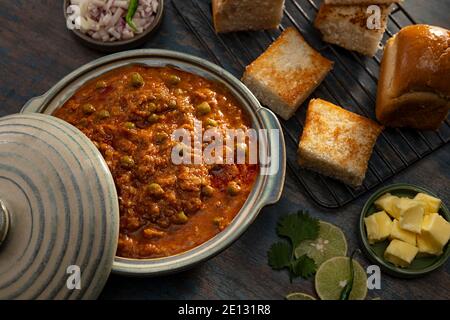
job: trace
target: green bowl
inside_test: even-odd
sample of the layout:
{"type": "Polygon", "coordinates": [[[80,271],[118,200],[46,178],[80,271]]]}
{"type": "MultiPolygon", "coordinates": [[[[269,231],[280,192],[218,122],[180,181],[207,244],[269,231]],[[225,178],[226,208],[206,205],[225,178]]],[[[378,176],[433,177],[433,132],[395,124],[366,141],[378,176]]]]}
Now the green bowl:
{"type": "MultiPolygon", "coordinates": [[[[384,252],[390,242],[387,240],[374,244],[369,244],[365,227],[364,218],[380,210],[375,207],[374,203],[379,197],[388,192],[395,196],[412,198],[419,192],[425,193],[438,198],[435,194],[424,188],[408,184],[400,183],[402,184],[395,184],[384,187],[375,192],[367,201],[362,210],[359,223],[360,238],[363,250],[370,260],[374,263],[380,266],[383,271],[393,276],[405,278],[409,278],[418,277],[429,273],[442,266],[447,260],[450,254],[450,244],[446,245],[441,256],[416,257],[409,267],[401,268],[396,266],[384,259],[384,252]]],[[[448,221],[450,221],[450,214],[448,209],[442,201],[439,213],[448,221]]]]}

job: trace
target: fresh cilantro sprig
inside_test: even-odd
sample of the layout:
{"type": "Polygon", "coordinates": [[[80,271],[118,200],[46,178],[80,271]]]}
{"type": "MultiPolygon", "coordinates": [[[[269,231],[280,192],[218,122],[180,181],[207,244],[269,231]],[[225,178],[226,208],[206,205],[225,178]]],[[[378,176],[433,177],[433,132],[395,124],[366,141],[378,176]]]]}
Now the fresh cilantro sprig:
{"type": "Polygon", "coordinates": [[[296,213],[284,216],[279,220],[277,228],[277,233],[280,237],[287,238],[290,242],[282,241],[273,244],[268,252],[268,263],[274,270],[289,269],[290,280],[297,277],[308,278],[314,274],[317,268],[313,259],[309,258],[306,254],[296,258],[294,254],[295,247],[298,247],[301,242],[307,240],[315,240],[318,236],[320,227],[319,226],[319,220],[312,218],[307,212],[299,211],[296,213]]]}

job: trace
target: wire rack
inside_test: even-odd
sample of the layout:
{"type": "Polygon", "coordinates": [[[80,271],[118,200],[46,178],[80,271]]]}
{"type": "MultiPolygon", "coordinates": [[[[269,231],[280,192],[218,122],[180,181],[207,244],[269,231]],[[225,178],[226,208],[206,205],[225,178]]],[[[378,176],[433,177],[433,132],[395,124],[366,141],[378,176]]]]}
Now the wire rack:
{"type": "MultiPolygon", "coordinates": [[[[322,41],[319,33],[312,25],[320,4],[320,0],[286,0],[283,20],[278,30],[254,32],[242,32],[216,35],[212,22],[210,0],[173,0],[172,2],[177,14],[186,26],[195,36],[210,60],[223,67],[240,78],[245,67],[260,55],[279,35],[287,27],[292,26],[299,30],[309,44],[330,60],[335,62],[334,68],[311,97],[319,97],[335,103],[364,116],[374,119],[376,90],[382,51],[381,49],[374,58],[368,58],[322,41]]],[[[280,120],[286,140],[288,174],[298,182],[299,187],[321,206],[329,208],[337,208],[345,205],[358,197],[375,188],[395,175],[446,144],[450,141],[450,125],[448,118],[438,131],[433,132],[404,129],[386,129],[380,136],[374,149],[363,185],[355,189],[335,180],[301,168],[296,162],[296,153],[300,135],[302,131],[307,107],[305,103],[289,121],[280,120]]],[[[415,24],[414,20],[401,4],[397,4],[389,17],[387,29],[382,43],[405,26],[415,24]]]]}

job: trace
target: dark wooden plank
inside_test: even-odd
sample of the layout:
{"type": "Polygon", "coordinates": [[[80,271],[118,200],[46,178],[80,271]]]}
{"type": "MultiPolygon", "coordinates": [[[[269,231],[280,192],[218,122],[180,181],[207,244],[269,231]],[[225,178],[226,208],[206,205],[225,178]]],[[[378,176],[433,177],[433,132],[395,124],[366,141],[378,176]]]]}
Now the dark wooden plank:
{"type": "MultiPolygon", "coordinates": [[[[314,292],[313,281],[295,280],[291,285],[285,272],[274,272],[267,265],[266,253],[271,244],[276,241],[275,228],[278,216],[296,209],[307,209],[315,216],[340,226],[347,235],[350,250],[359,246],[356,230],[359,213],[368,194],[339,210],[325,210],[316,206],[292,175],[288,174],[283,196],[278,204],[263,209],[259,217],[244,235],[235,244],[218,256],[186,272],[164,277],[142,279],[111,276],[101,296],[105,299],[255,299],[278,299],[292,291],[314,292]]],[[[3,1],[0,11],[0,93],[0,116],[16,113],[29,98],[42,94],[64,76],[78,67],[103,55],[79,45],[65,28],[61,3],[48,0],[24,1],[3,1]]],[[[382,274],[382,290],[369,292],[369,298],[378,297],[385,299],[450,299],[450,267],[448,262],[443,268],[423,278],[411,280],[401,280],[382,274]]],[[[433,190],[450,205],[450,146],[447,145],[387,182],[406,182],[421,185],[433,190]]],[[[170,0],[166,3],[166,15],[160,30],[145,46],[149,48],[163,48],[177,50],[211,59],[174,11],[170,0]]],[[[448,19],[449,3],[438,0],[427,1],[407,0],[405,6],[417,21],[450,27],[448,19]]],[[[370,263],[363,257],[358,257],[359,261],[366,265],[370,263]]]]}

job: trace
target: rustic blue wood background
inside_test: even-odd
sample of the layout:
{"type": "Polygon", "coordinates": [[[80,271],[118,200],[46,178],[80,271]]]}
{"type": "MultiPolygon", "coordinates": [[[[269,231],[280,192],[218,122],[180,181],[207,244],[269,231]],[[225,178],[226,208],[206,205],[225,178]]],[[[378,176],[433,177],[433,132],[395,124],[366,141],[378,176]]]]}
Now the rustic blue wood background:
{"type": "MultiPolygon", "coordinates": [[[[263,209],[259,217],[244,235],[235,244],[218,256],[203,264],[180,274],[155,278],[129,278],[112,275],[100,297],[104,299],[282,299],[288,292],[299,291],[314,294],[313,281],[297,279],[291,284],[286,273],[272,271],[267,264],[266,251],[276,239],[275,228],[279,215],[298,209],[307,209],[316,217],[334,223],[343,229],[349,242],[349,251],[359,246],[357,235],[357,222],[362,205],[369,195],[363,196],[340,210],[325,210],[317,206],[303,194],[293,178],[288,175],[282,199],[275,205],[263,209]]],[[[78,67],[103,55],[79,45],[65,28],[61,2],[50,0],[28,1],[24,0],[8,1],[2,0],[0,6],[0,109],[0,116],[17,113],[27,100],[43,93],[64,76],[78,67]]],[[[381,290],[369,291],[368,298],[395,299],[450,299],[450,262],[444,267],[425,277],[412,280],[395,279],[383,273],[381,290]]],[[[434,191],[450,206],[450,145],[447,145],[401,173],[386,183],[405,182],[421,185],[434,191]]],[[[150,48],[163,48],[181,51],[208,58],[201,46],[173,10],[171,0],[166,0],[166,9],[164,21],[158,33],[144,46],[150,48]]],[[[450,28],[450,2],[446,0],[405,0],[405,7],[418,22],[438,25],[450,28]]],[[[369,265],[368,261],[362,256],[357,259],[364,265],[369,265]]]]}

